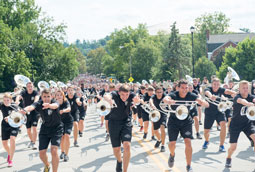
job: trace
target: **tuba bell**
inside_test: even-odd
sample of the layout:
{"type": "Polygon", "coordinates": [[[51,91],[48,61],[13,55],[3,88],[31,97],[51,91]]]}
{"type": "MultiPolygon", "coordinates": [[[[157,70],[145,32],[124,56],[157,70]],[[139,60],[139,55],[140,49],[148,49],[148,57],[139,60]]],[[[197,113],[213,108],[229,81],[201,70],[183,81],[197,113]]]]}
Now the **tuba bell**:
{"type": "Polygon", "coordinates": [[[8,117],[8,122],[11,127],[17,128],[21,126],[21,125],[26,123],[27,119],[28,118],[24,115],[16,111],[12,111],[12,112],[8,117]]]}
{"type": "Polygon", "coordinates": [[[241,116],[245,116],[246,115],[248,119],[254,121],[255,119],[255,106],[249,106],[251,107],[245,106],[243,106],[240,112],[241,116]]]}
{"type": "Polygon", "coordinates": [[[49,83],[51,88],[57,88],[58,87],[57,83],[52,80],[50,80],[49,83]]]}
{"type": "Polygon", "coordinates": [[[40,91],[43,91],[45,89],[49,89],[50,88],[49,84],[45,81],[39,81],[38,85],[38,89],[39,87],[40,91]]]}

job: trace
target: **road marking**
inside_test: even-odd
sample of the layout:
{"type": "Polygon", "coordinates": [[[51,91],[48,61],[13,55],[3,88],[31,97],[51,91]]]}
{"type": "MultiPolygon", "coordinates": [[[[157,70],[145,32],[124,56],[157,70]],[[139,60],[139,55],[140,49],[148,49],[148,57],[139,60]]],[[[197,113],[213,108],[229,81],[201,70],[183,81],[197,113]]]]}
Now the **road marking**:
{"type": "Polygon", "coordinates": [[[133,135],[135,139],[141,146],[145,151],[157,165],[160,169],[161,171],[165,171],[165,167],[164,166],[155,156],[156,155],[153,155],[149,148],[139,139],[137,138],[138,134],[139,133],[135,132],[131,135],[133,135]]]}
{"type": "MultiPolygon", "coordinates": [[[[168,158],[161,152],[157,152],[157,153],[168,165],[168,158]]],[[[174,172],[181,172],[178,168],[174,166],[174,167],[170,169],[174,172]]],[[[154,145],[150,142],[143,142],[149,144],[151,148],[154,148],[154,145]]],[[[136,133],[141,136],[142,136],[142,134],[137,132],[139,131],[137,130],[136,129],[136,133]]]]}

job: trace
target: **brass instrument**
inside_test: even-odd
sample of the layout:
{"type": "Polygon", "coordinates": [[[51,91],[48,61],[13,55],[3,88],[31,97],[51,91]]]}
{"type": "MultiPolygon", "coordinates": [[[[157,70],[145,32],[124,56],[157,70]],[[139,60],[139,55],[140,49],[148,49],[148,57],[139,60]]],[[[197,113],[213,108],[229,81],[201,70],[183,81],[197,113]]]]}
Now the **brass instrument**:
{"type": "Polygon", "coordinates": [[[14,93],[11,94],[15,96],[18,95],[19,95],[22,90],[24,90],[24,86],[25,88],[28,82],[31,82],[29,78],[23,75],[16,75],[15,74],[14,79],[16,83],[18,88],[18,92],[14,93]]]}
{"type": "Polygon", "coordinates": [[[57,83],[51,80],[49,82],[51,88],[57,88],[58,87],[57,83]]]}
{"type": "Polygon", "coordinates": [[[18,113],[18,108],[13,106],[9,106],[15,110],[11,112],[11,113],[7,118],[8,122],[11,127],[17,128],[21,126],[22,124],[26,124],[27,120],[27,119],[26,115],[24,115],[19,112],[18,113]]]}
{"type": "Polygon", "coordinates": [[[116,108],[117,106],[115,102],[114,102],[112,106],[111,107],[110,103],[103,99],[100,101],[98,102],[100,103],[97,103],[96,109],[100,116],[105,116],[109,114],[112,108],[116,108]]]}
{"type": "Polygon", "coordinates": [[[155,110],[151,108],[152,107],[148,104],[150,103],[144,103],[146,104],[142,104],[141,106],[144,110],[146,112],[149,114],[149,117],[152,122],[158,122],[160,120],[161,116],[160,112],[166,114],[166,115],[170,114],[164,111],[162,111],[158,109],[155,110]]]}
{"type": "Polygon", "coordinates": [[[38,85],[38,89],[39,87],[40,91],[43,91],[45,89],[49,89],[50,88],[49,84],[45,81],[39,81],[38,85]]]}
{"type": "Polygon", "coordinates": [[[228,99],[224,97],[222,97],[216,96],[216,100],[211,100],[210,98],[206,97],[205,96],[205,100],[209,103],[216,105],[218,109],[220,112],[224,112],[228,109],[231,109],[233,105],[233,102],[232,102],[228,99]]]}
{"type": "Polygon", "coordinates": [[[255,106],[249,106],[251,107],[245,106],[243,106],[240,112],[241,116],[247,116],[248,119],[254,121],[255,119],[255,106]]]}

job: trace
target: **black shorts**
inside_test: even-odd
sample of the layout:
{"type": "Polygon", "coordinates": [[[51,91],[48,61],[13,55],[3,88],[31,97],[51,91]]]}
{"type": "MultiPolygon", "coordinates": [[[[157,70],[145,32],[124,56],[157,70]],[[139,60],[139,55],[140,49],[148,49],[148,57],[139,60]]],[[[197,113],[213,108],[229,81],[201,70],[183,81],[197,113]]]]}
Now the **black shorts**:
{"type": "Polygon", "coordinates": [[[196,116],[198,116],[198,112],[196,107],[195,107],[189,111],[189,115],[193,118],[196,116]]]}
{"type": "Polygon", "coordinates": [[[138,113],[137,107],[132,107],[133,114],[137,114],[137,111],[138,113]]]}
{"type": "Polygon", "coordinates": [[[1,128],[1,136],[2,140],[6,140],[10,139],[10,136],[13,136],[17,137],[19,128],[14,128],[8,125],[3,125],[2,123],[1,128]]]}
{"type": "Polygon", "coordinates": [[[121,141],[122,142],[126,141],[131,142],[132,136],[132,124],[131,119],[128,119],[128,121],[119,121],[109,120],[109,131],[111,142],[113,148],[122,146],[121,145],[121,141]]]}
{"type": "Polygon", "coordinates": [[[168,124],[168,134],[170,143],[172,141],[176,141],[178,137],[179,133],[180,133],[183,138],[190,138],[191,140],[192,136],[192,121],[188,120],[189,119],[181,121],[177,119],[169,119],[168,124]]]}
{"type": "Polygon", "coordinates": [[[39,150],[42,150],[47,149],[50,142],[52,146],[60,146],[61,139],[63,134],[63,124],[61,123],[60,125],[53,127],[47,127],[43,125],[41,127],[39,135],[39,150]]]}
{"type": "Polygon", "coordinates": [[[63,123],[63,134],[67,134],[70,135],[72,131],[73,126],[73,122],[72,121],[70,122],[63,123]]]}
{"type": "Polygon", "coordinates": [[[166,115],[161,113],[161,116],[159,121],[157,122],[153,122],[154,130],[158,130],[162,124],[165,128],[166,127],[167,117],[166,115]]]}
{"type": "Polygon", "coordinates": [[[144,122],[147,121],[149,121],[149,114],[144,111],[142,113],[142,118],[144,122]]]}
{"type": "Polygon", "coordinates": [[[31,112],[29,112],[31,113],[27,115],[26,129],[27,128],[28,129],[32,127],[36,127],[38,123],[39,116],[40,116],[37,112],[33,111],[31,112]]]}
{"type": "Polygon", "coordinates": [[[109,114],[105,116],[105,120],[109,120],[110,116],[110,114],[109,114]]]}
{"type": "Polygon", "coordinates": [[[85,118],[86,112],[84,110],[83,112],[79,112],[79,120],[84,120],[85,118]]]}
{"type": "Polygon", "coordinates": [[[232,110],[228,109],[225,111],[225,112],[226,119],[229,120],[227,119],[232,117],[232,110]]]}
{"type": "Polygon", "coordinates": [[[231,120],[229,131],[230,133],[230,138],[229,142],[232,143],[237,143],[239,136],[241,132],[244,132],[247,137],[248,137],[249,139],[251,134],[255,134],[255,127],[251,122],[244,124],[238,124],[238,122],[233,123],[231,120]]]}
{"type": "Polygon", "coordinates": [[[76,122],[80,121],[79,120],[79,111],[75,111],[77,112],[71,112],[72,118],[73,116],[73,121],[76,122]]]}
{"type": "Polygon", "coordinates": [[[211,114],[205,113],[204,125],[204,129],[211,129],[211,127],[212,127],[215,120],[216,120],[218,124],[223,121],[226,121],[225,116],[224,114],[218,111],[217,113],[213,113],[211,114]]]}
{"type": "Polygon", "coordinates": [[[141,119],[142,117],[142,109],[139,105],[137,108],[137,110],[138,118],[141,119]]]}

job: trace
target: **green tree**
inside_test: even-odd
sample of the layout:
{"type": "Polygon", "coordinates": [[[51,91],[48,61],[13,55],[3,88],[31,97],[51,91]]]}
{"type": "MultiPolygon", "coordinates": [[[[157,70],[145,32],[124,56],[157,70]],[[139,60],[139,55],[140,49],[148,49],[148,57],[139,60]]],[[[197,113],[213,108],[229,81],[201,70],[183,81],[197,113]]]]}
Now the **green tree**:
{"type": "Polygon", "coordinates": [[[229,24],[230,19],[226,17],[226,16],[224,13],[220,12],[215,12],[213,13],[206,13],[195,19],[195,24],[196,32],[194,35],[194,57],[197,59],[203,56],[207,56],[206,51],[206,42],[207,40],[206,35],[206,31],[209,30],[210,34],[219,34],[228,32],[229,24]]]}
{"type": "Polygon", "coordinates": [[[255,73],[254,67],[255,65],[255,40],[248,38],[241,42],[240,42],[236,48],[230,47],[226,49],[226,52],[224,57],[223,58],[223,62],[217,74],[220,78],[223,81],[227,73],[228,72],[227,67],[232,67],[238,74],[240,78],[241,79],[250,81],[254,79],[255,73]]]}
{"type": "Polygon", "coordinates": [[[211,76],[216,74],[216,65],[215,67],[214,63],[204,56],[200,58],[199,58],[197,62],[195,64],[195,75],[196,77],[201,79],[202,81],[203,77],[211,78],[211,76]]]}
{"type": "Polygon", "coordinates": [[[88,72],[92,74],[99,74],[103,73],[103,65],[102,60],[103,58],[107,53],[104,48],[100,48],[102,47],[95,49],[96,50],[92,50],[88,53],[87,57],[88,61],[87,59],[88,72]]]}

